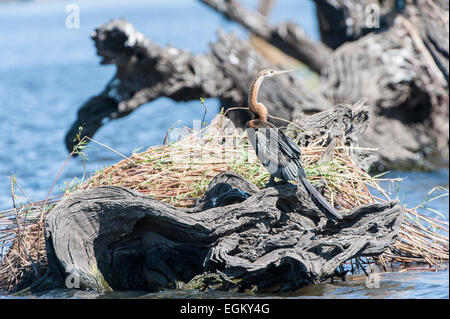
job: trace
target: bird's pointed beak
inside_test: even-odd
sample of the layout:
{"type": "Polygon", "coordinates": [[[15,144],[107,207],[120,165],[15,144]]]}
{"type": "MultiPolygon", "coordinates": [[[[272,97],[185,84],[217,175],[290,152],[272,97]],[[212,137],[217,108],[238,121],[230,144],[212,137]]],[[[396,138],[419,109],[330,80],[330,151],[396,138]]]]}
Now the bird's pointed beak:
{"type": "Polygon", "coordinates": [[[274,75],[277,75],[290,72],[294,71],[294,69],[289,69],[291,70],[284,70],[274,71],[274,75]]]}

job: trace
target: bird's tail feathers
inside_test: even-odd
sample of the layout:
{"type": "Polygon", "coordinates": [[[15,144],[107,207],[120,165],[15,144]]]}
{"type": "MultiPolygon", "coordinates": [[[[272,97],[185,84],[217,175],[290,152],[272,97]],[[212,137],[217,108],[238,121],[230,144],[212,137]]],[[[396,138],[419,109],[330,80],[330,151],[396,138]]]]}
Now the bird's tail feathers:
{"type": "Polygon", "coordinates": [[[302,183],[305,187],[314,203],[322,208],[328,217],[334,220],[338,219],[338,220],[343,218],[337,211],[337,210],[330,205],[327,201],[304,176],[301,176],[301,179],[302,183]]]}

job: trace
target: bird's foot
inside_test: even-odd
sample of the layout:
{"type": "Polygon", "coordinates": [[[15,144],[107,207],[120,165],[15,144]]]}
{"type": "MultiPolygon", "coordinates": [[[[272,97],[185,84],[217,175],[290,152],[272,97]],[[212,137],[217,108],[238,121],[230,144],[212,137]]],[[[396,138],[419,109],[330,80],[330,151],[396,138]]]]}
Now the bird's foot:
{"type": "Polygon", "coordinates": [[[271,176],[268,182],[265,186],[265,188],[272,187],[276,186],[276,183],[273,176],[271,176]]]}
{"type": "Polygon", "coordinates": [[[269,181],[265,186],[265,188],[273,187],[276,186],[276,182],[272,181],[269,181]]]}

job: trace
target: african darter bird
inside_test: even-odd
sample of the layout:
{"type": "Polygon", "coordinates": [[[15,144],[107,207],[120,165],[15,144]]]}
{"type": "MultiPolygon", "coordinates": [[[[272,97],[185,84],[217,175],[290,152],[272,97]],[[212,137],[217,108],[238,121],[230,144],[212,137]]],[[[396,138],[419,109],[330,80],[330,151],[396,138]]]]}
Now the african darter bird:
{"type": "Polygon", "coordinates": [[[251,87],[248,104],[249,108],[254,115],[254,119],[247,122],[246,127],[249,140],[255,150],[258,157],[262,163],[271,174],[268,186],[273,184],[276,177],[286,182],[293,180],[298,182],[304,186],[313,202],[332,220],[341,219],[343,218],[310,183],[307,179],[305,171],[301,163],[301,152],[297,144],[294,142],[273,124],[267,121],[268,112],[266,107],[257,100],[259,88],[265,78],[292,71],[292,70],[281,71],[267,70],[263,70],[257,74],[251,87]]]}

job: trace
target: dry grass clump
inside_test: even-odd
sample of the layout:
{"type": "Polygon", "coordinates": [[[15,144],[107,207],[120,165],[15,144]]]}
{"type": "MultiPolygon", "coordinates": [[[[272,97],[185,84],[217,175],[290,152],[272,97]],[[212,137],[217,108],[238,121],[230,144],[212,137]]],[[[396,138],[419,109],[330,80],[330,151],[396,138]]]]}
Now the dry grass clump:
{"type": "MultiPolygon", "coordinates": [[[[66,194],[76,190],[108,185],[122,186],[179,207],[189,207],[203,195],[211,179],[219,173],[229,170],[235,171],[262,189],[269,178],[269,174],[259,162],[253,149],[249,144],[244,133],[239,133],[225,116],[219,115],[207,127],[199,131],[193,131],[186,128],[171,131],[169,135],[174,142],[161,146],[152,147],[142,153],[137,153],[111,166],[97,172],[86,181],[66,190],[66,194]]],[[[390,200],[388,195],[378,183],[384,179],[372,177],[355,165],[349,154],[349,148],[338,142],[333,152],[331,161],[320,161],[326,148],[324,138],[319,138],[302,149],[303,163],[309,179],[313,182],[319,182],[325,186],[325,197],[334,205],[343,211],[361,205],[390,200]]],[[[11,246],[6,255],[3,253],[0,269],[0,289],[11,290],[27,273],[40,271],[45,265],[45,251],[42,230],[42,218],[60,198],[55,198],[50,200],[30,204],[0,213],[0,232],[0,247],[11,246]]],[[[439,219],[439,213],[435,219],[418,213],[419,207],[404,210],[405,215],[397,242],[382,255],[375,259],[386,269],[389,262],[423,262],[436,269],[448,261],[448,222],[439,219]]]]}
{"type": "MultiPolygon", "coordinates": [[[[253,148],[249,145],[245,134],[240,133],[229,125],[227,118],[218,116],[210,125],[201,131],[194,132],[184,127],[184,132],[178,132],[178,140],[166,146],[151,147],[146,151],[138,154],[134,154],[112,166],[99,171],[85,183],[79,186],[80,190],[99,186],[114,185],[126,187],[169,203],[178,207],[190,206],[203,195],[211,179],[219,173],[232,169],[262,189],[269,179],[269,174],[257,158],[253,148]]],[[[324,183],[326,191],[325,196],[334,204],[343,209],[350,209],[356,206],[375,202],[378,198],[373,196],[369,191],[371,187],[386,195],[384,191],[378,184],[378,180],[373,178],[354,164],[347,151],[348,147],[337,145],[334,150],[334,156],[330,162],[318,163],[325,149],[325,139],[320,138],[302,149],[302,158],[309,180],[324,183]]]]}
{"type": "MultiPolygon", "coordinates": [[[[45,242],[42,224],[39,220],[45,201],[33,202],[1,212],[0,213],[0,290],[14,292],[25,288],[44,274],[47,264],[47,257],[45,249],[45,242]]],[[[47,203],[47,207],[52,208],[59,198],[52,198],[47,203]]]]}

